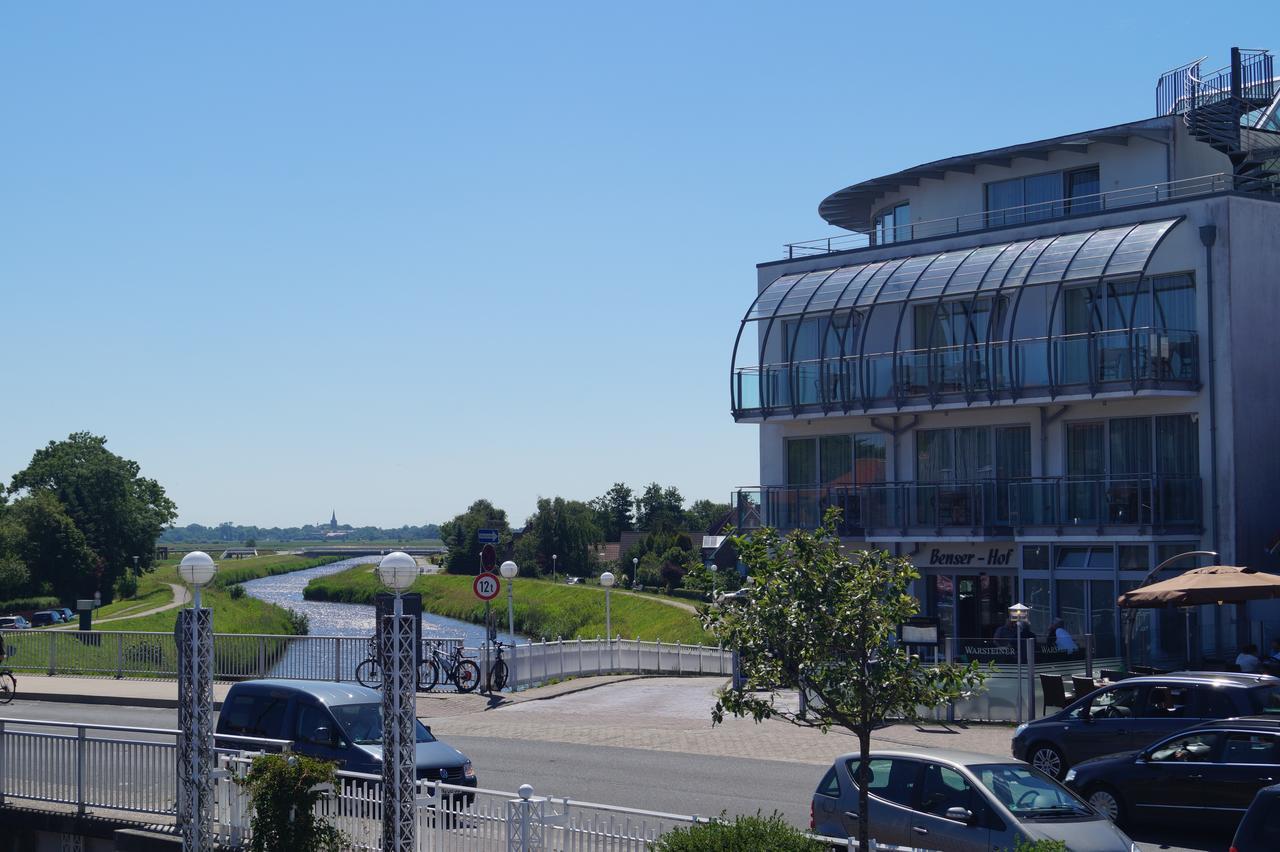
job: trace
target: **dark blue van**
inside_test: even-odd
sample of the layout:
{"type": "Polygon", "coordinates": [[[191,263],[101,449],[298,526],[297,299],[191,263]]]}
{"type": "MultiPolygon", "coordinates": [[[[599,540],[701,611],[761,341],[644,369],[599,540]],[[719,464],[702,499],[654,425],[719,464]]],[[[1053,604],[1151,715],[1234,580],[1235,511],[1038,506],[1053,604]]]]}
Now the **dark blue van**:
{"type": "MultiPolygon", "coordinates": [[[[292,741],[296,753],[336,762],[341,770],[381,775],[382,767],[382,717],[380,692],[359,685],[333,682],[268,679],[239,682],[230,687],[219,714],[215,733],[292,741]]],[[[462,753],[435,738],[428,727],[417,721],[416,768],[417,778],[475,787],[477,782],[471,761],[462,753]]]]}

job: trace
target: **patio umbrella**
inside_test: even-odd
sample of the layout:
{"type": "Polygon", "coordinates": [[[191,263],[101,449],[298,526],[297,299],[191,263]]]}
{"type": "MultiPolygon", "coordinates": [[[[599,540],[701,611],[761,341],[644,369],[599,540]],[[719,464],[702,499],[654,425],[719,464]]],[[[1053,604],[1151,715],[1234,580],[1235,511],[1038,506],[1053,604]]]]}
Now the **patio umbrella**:
{"type": "Polygon", "coordinates": [[[1251,568],[1231,566],[1210,566],[1187,571],[1178,576],[1124,593],[1117,599],[1120,607],[1137,608],[1184,607],[1205,604],[1240,603],[1251,600],[1280,598],[1280,576],[1259,572],[1251,568]]]}

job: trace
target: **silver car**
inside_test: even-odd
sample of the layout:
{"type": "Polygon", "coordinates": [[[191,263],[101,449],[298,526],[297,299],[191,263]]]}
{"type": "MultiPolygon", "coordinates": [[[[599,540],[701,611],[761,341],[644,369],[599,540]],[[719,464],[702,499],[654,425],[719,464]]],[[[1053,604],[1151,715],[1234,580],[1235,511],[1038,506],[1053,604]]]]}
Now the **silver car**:
{"type": "MultiPolygon", "coordinates": [[[[981,754],[942,750],[916,751],[876,751],[870,754],[871,780],[869,786],[870,836],[881,843],[960,852],[989,852],[1013,849],[1019,841],[1062,840],[1072,852],[1139,852],[1139,847],[1104,816],[1048,776],[1025,763],[981,754]]],[[[856,836],[858,823],[858,789],[854,781],[860,761],[859,754],[846,754],[836,759],[818,786],[812,801],[812,829],[819,834],[835,837],[856,836]]]]}

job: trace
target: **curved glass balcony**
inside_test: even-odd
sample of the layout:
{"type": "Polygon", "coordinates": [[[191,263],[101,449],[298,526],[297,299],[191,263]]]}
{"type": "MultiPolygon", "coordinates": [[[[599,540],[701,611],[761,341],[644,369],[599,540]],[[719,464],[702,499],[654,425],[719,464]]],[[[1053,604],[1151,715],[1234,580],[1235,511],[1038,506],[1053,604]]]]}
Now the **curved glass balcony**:
{"type": "Polygon", "coordinates": [[[1015,401],[1022,396],[1051,396],[1164,388],[1192,391],[1200,386],[1198,335],[1193,331],[1144,327],[1129,329],[993,342],[988,345],[943,347],[739,368],[733,376],[733,413],[736,418],[762,417],[780,413],[821,413],[898,409],[913,404],[935,405],[942,402],[1015,401]]]}
{"type": "Polygon", "coordinates": [[[962,482],[902,482],[830,487],[765,486],[738,490],[734,496],[734,525],[743,531],[768,526],[780,529],[816,529],[828,508],[841,509],[840,535],[857,537],[927,534],[987,535],[1007,537],[1028,530],[1066,534],[1072,530],[1091,535],[1111,531],[1135,534],[1200,531],[1203,522],[1200,477],[1146,475],[1109,477],[1041,477],[1012,480],[982,480],[962,482]]]}

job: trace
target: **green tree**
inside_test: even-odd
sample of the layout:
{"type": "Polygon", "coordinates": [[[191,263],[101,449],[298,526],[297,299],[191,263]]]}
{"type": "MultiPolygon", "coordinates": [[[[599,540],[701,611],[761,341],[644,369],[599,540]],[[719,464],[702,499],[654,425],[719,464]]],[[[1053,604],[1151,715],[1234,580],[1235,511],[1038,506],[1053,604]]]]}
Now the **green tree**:
{"type": "Polygon", "coordinates": [[[634,529],[633,506],[635,499],[632,489],[623,483],[619,482],[614,484],[605,494],[593,500],[590,504],[596,515],[596,525],[600,530],[604,541],[618,541],[622,532],[634,529]]]}
{"type": "Polygon", "coordinates": [[[480,529],[495,529],[499,535],[499,544],[495,546],[500,556],[508,551],[511,545],[511,532],[505,511],[497,508],[488,499],[479,499],[472,503],[465,512],[456,516],[441,526],[441,536],[448,549],[444,564],[446,572],[457,574],[478,574],[480,570],[480,553],[483,546],[479,541],[478,534],[480,529]]]}
{"type": "MultiPolygon", "coordinates": [[[[139,557],[139,571],[153,568],[155,543],[161,533],[176,518],[176,507],[156,480],[141,477],[139,464],[106,450],[107,438],[78,431],[62,441],[52,442],[35,453],[29,465],[13,477],[11,489],[34,496],[46,494],[55,498],[96,558],[104,597],[109,598],[116,579],[126,570],[131,570],[134,556],[139,557]]],[[[33,561],[26,560],[38,582],[45,579],[33,561]]],[[[65,596],[78,590],[58,588],[55,584],[55,593],[65,596]]]]}
{"type": "Polygon", "coordinates": [[[710,533],[713,527],[721,522],[729,512],[730,506],[726,503],[718,503],[705,499],[701,499],[692,503],[686,511],[686,528],[692,531],[710,533]]]}
{"type": "Polygon", "coordinates": [[[595,545],[602,540],[602,532],[596,524],[597,513],[588,503],[557,498],[539,498],[535,512],[526,523],[526,531],[516,546],[517,561],[523,572],[551,574],[553,553],[557,558],[556,564],[559,571],[580,576],[589,576],[596,569],[595,545]]]}
{"type": "Polygon", "coordinates": [[[236,782],[248,790],[253,806],[251,852],[275,852],[280,849],[300,852],[335,852],[346,847],[346,838],[327,818],[316,815],[315,807],[321,798],[331,794],[337,781],[334,763],[300,755],[266,754],[254,759],[246,776],[236,782]]]}
{"type": "Polygon", "coordinates": [[[17,558],[12,556],[0,556],[0,600],[14,598],[24,595],[28,592],[30,580],[30,573],[25,564],[17,558]]]}
{"type": "Polygon", "coordinates": [[[30,573],[29,587],[32,592],[50,593],[64,599],[79,596],[86,597],[101,589],[108,600],[110,589],[98,586],[101,561],[90,547],[84,535],[53,494],[40,490],[15,501],[10,509],[10,516],[22,532],[17,544],[19,557],[30,573]]]}
{"type": "Polygon", "coordinates": [[[831,509],[817,531],[798,530],[784,537],[770,527],[733,540],[753,579],[751,601],[747,605],[704,609],[707,628],[739,653],[744,685],[742,691],[722,690],[712,711],[713,724],[722,722],[726,714],[762,720],[774,718],[827,731],[835,725],[856,734],[860,747],[858,829],[861,848],[867,848],[870,827],[867,793],[870,771],[868,759],[872,731],[888,719],[918,720],[920,707],[935,707],[981,686],[986,675],[975,664],[927,664],[896,643],[898,626],[918,611],[918,603],[909,593],[910,583],[919,576],[909,561],[878,550],[843,551],[836,529],[840,512],[831,509]],[[777,700],[781,690],[804,690],[811,698],[808,716],[777,700]]]}
{"type": "Polygon", "coordinates": [[[672,533],[678,531],[684,522],[683,498],[675,486],[664,488],[654,481],[648,485],[636,500],[636,527],[640,530],[653,533],[672,533]]]}

